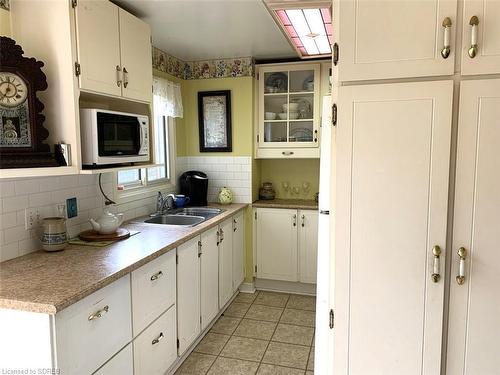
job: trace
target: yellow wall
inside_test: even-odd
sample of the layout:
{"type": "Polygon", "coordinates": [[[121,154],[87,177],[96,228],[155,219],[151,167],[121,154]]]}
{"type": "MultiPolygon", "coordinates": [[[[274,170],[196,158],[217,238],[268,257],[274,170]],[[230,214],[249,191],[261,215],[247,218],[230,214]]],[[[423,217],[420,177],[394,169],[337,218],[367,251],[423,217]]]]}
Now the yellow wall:
{"type": "Polygon", "coordinates": [[[11,35],[10,16],[10,12],[9,12],[4,9],[0,9],[0,35],[5,36],[9,36],[11,35]]]}
{"type": "Polygon", "coordinates": [[[267,159],[265,160],[260,160],[260,179],[261,183],[266,182],[272,182],[278,198],[299,199],[314,199],[314,195],[319,191],[319,159],[292,159],[288,160],[274,159],[267,159]],[[285,181],[289,182],[291,187],[297,186],[301,188],[300,195],[292,195],[290,192],[286,193],[281,184],[285,181]],[[302,189],[302,182],[310,182],[309,192],[305,194],[302,189]]]}

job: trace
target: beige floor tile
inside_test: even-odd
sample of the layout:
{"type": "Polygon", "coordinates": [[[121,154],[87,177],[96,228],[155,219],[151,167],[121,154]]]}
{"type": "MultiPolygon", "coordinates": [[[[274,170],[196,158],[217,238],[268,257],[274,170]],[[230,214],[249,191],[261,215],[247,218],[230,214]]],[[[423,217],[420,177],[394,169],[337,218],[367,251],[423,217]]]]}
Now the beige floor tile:
{"type": "Polygon", "coordinates": [[[254,304],[264,305],[268,306],[277,307],[285,307],[290,296],[289,294],[278,293],[272,292],[267,292],[263,291],[265,292],[260,292],[256,299],[255,298],[254,304]]]}
{"type": "Polygon", "coordinates": [[[210,375],[251,375],[255,374],[259,365],[257,362],[252,362],[235,359],[230,358],[218,357],[210,369],[208,373],[210,375]]]}
{"type": "Polygon", "coordinates": [[[279,321],[281,315],[283,311],[283,308],[280,308],[254,304],[250,308],[244,317],[247,318],[257,320],[276,322],[279,321]]]}
{"type": "Polygon", "coordinates": [[[236,298],[235,297],[234,302],[243,303],[253,303],[258,294],[257,292],[253,293],[242,293],[240,292],[236,298]]]}
{"type": "Polygon", "coordinates": [[[273,334],[276,327],[277,323],[273,322],[260,321],[248,319],[242,319],[240,323],[232,335],[237,336],[246,337],[266,340],[270,340],[273,334]]]}
{"type": "Polygon", "coordinates": [[[314,351],[315,353],[314,346],[311,350],[309,357],[307,368],[307,370],[313,371],[314,369],[314,351]]]}
{"type": "Polygon", "coordinates": [[[302,326],[283,324],[279,323],[277,327],[275,332],[272,338],[272,341],[310,346],[311,346],[314,333],[314,328],[302,326]]]}
{"type": "Polygon", "coordinates": [[[184,362],[180,368],[176,371],[175,375],[202,375],[206,374],[210,367],[216,359],[216,356],[192,352],[184,362]]]}
{"type": "Polygon", "coordinates": [[[316,298],[312,296],[295,295],[291,295],[286,306],[288,308],[297,309],[302,310],[315,311],[316,305],[316,298]]]}
{"type": "Polygon", "coordinates": [[[305,370],[307,365],[310,347],[276,342],[270,342],[262,361],[263,363],[279,365],[289,367],[297,368],[305,370]]]}
{"type": "Polygon", "coordinates": [[[256,361],[260,361],[263,356],[268,344],[268,341],[242,337],[232,336],[225,346],[220,355],[224,357],[227,357],[245,360],[256,361]]]}
{"type": "Polygon", "coordinates": [[[223,314],[224,316],[237,317],[243,317],[248,310],[251,304],[247,303],[232,302],[229,306],[224,312],[223,314]]]}
{"type": "Polygon", "coordinates": [[[257,375],[303,375],[305,371],[298,369],[294,369],[292,368],[273,365],[267,364],[260,364],[258,372],[257,370],[257,375]]]}
{"type": "Polygon", "coordinates": [[[229,340],[230,336],[228,335],[213,333],[209,332],[194,349],[195,352],[207,354],[219,355],[227,341],[229,340]]]}
{"type": "Polygon", "coordinates": [[[313,327],[315,326],[315,312],[302,310],[290,309],[286,308],[284,311],[280,319],[280,323],[285,323],[304,326],[313,327]]]}
{"type": "Polygon", "coordinates": [[[210,332],[217,333],[231,335],[235,330],[241,320],[241,318],[232,317],[228,316],[221,316],[213,326],[210,332]]]}

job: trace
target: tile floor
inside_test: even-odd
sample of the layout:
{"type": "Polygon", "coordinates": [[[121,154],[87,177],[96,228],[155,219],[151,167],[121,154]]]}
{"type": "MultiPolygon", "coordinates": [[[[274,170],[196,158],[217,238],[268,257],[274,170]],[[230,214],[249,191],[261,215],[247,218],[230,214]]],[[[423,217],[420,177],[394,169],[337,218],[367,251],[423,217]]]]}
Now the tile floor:
{"type": "Polygon", "coordinates": [[[305,375],[313,374],[315,309],[315,297],[268,292],[257,292],[253,294],[240,293],[177,371],[176,374],[204,375],[245,375],[249,374],[266,375],[305,375]]]}

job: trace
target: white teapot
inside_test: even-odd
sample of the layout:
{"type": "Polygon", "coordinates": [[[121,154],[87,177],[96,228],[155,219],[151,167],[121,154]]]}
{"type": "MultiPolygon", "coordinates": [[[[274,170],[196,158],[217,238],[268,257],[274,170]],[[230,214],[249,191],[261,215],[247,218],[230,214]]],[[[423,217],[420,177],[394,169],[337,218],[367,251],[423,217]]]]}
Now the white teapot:
{"type": "Polygon", "coordinates": [[[103,214],[99,219],[95,220],[91,218],[90,222],[94,230],[101,234],[110,234],[115,232],[122,223],[124,218],[122,213],[116,214],[116,215],[110,212],[105,208],[103,214]]]}

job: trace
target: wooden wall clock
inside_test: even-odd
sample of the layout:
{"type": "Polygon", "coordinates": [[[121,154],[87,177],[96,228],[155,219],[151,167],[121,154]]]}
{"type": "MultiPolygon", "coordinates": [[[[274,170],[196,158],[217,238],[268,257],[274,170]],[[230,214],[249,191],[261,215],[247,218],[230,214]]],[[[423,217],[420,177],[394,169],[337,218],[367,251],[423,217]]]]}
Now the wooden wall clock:
{"type": "Polygon", "coordinates": [[[41,101],[37,98],[36,93],[47,89],[46,77],[41,68],[45,64],[33,58],[23,57],[23,49],[8,37],[0,37],[0,168],[19,168],[36,167],[59,166],[54,157],[50,152],[50,147],[43,141],[48,138],[49,133],[43,125],[45,117],[42,113],[44,106],[41,101]]]}

